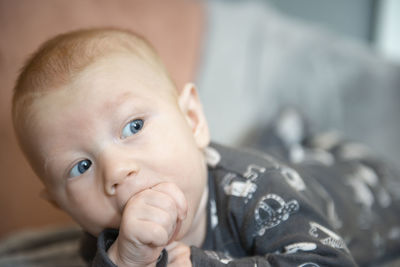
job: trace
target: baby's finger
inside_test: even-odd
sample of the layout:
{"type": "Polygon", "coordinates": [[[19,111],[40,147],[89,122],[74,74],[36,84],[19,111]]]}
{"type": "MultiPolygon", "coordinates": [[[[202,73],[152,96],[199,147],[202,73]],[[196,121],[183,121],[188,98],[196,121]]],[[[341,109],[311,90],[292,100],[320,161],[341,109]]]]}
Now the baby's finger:
{"type": "Polygon", "coordinates": [[[177,227],[177,223],[176,210],[171,216],[170,212],[155,207],[149,206],[147,206],[145,211],[144,211],[137,215],[136,219],[139,220],[152,222],[157,224],[164,228],[170,238],[173,236],[174,232],[177,227]]]}
{"type": "MultiPolygon", "coordinates": [[[[127,233],[124,235],[128,242],[135,243],[139,246],[143,245],[157,247],[163,247],[167,245],[169,240],[169,234],[164,227],[156,223],[149,221],[137,220],[134,224],[131,232],[127,233]]],[[[129,226],[127,224],[127,229],[129,226]]]]}
{"type": "Polygon", "coordinates": [[[177,206],[179,219],[181,220],[185,219],[187,212],[188,207],[187,206],[187,202],[185,196],[182,191],[182,190],[179,189],[179,187],[172,183],[166,182],[162,182],[164,183],[160,183],[150,189],[164,193],[170,196],[175,202],[177,206]]]}
{"type": "Polygon", "coordinates": [[[190,259],[190,248],[186,245],[182,243],[176,242],[172,243],[166,247],[166,249],[168,253],[168,265],[169,267],[176,266],[182,267],[187,266],[192,266],[190,259]]]}
{"type": "MultiPolygon", "coordinates": [[[[147,189],[140,193],[130,198],[126,204],[124,208],[123,217],[128,219],[133,217],[138,218],[149,215],[148,209],[151,207],[159,209],[164,211],[170,215],[174,222],[178,219],[178,206],[175,199],[168,194],[160,191],[161,190],[147,189]],[[126,215],[131,214],[128,216],[126,215]]],[[[159,214],[150,214],[156,218],[159,214]]]]}

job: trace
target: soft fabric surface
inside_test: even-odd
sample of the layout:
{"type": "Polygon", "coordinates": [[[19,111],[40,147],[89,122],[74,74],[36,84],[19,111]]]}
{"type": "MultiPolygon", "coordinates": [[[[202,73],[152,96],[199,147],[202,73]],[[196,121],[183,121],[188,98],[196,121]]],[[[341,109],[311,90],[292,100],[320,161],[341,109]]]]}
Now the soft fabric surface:
{"type": "Polygon", "coordinates": [[[25,231],[5,239],[0,242],[0,266],[5,267],[31,267],[35,266],[52,267],[56,266],[75,267],[85,266],[85,262],[81,258],[79,254],[80,241],[82,232],[78,227],[60,227],[56,228],[47,228],[39,230],[25,231]]]}
{"type": "Polygon", "coordinates": [[[400,121],[397,117],[400,113],[400,67],[382,59],[366,46],[329,33],[322,29],[283,16],[262,1],[208,1],[208,22],[205,48],[197,82],[214,141],[226,144],[243,144],[243,138],[247,138],[250,132],[260,134],[261,130],[282,106],[293,105],[299,108],[313,123],[313,127],[315,131],[337,130],[348,138],[358,140],[369,145],[377,152],[400,163],[400,121]]]}

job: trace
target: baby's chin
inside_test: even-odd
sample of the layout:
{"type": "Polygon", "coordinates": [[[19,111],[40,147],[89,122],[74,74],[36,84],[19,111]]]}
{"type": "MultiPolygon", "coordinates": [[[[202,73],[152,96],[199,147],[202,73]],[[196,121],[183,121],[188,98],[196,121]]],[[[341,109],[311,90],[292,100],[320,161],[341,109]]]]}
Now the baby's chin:
{"type": "Polygon", "coordinates": [[[188,245],[191,245],[192,241],[192,237],[191,234],[193,229],[191,224],[192,222],[192,220],[188,220],[188,218],[187,218],[183,220],[179,227],[180,229],[175,233],[174,234],[174,240],[171,239],[171,241],[175,241],[179,241],[184,243],[188,245]]]}
{"type": "Polygon", "coordinates": [[[93,224],[89,225],[81,224],[80,225],[84,231],[85,231],[93,236],[97,237],[106,229],[119,229],[119,224],[115,223],[107,225],[101,225],[93,224]]]}

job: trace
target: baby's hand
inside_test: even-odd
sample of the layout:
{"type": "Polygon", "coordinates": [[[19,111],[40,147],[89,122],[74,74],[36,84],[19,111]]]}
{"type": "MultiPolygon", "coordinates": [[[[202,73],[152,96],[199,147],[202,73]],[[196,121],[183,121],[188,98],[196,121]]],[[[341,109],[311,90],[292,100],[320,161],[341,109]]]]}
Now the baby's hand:
{"type": "Polygon", "coordinates": [[[168,253],[168,267],[192,267],[192,264],[190,258],[190,248],[186,245],[180,242],[175,242],[170,243],[166,248],[166,249],[168,253]]]}
{"type": "Polygon", "coordinates": [[[125,266],[155,266],[162,249],[175,239],[176,235],[179,231],[182,220],[186,217],[187,205],[185,197],[181,190],[175,184],[167,183],[161,183],[149,189],[144,190],[129,199],[124,209],[119,231],[119,235],[117,239],[107,252],[111,260],[120,267],[125,266]]]}

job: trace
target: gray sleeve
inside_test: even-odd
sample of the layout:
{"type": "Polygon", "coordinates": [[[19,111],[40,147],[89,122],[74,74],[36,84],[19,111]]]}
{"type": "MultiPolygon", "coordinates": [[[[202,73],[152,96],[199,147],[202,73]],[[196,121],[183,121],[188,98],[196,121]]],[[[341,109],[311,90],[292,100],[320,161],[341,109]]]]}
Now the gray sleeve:
{"type": "MultiPolygon", "coordinates": [[[[105,229],[99,236],[97,240],[97,251],[92,263],[92,267],[117,267],[109,258],[107,254],[107,251],[117,238],[118,236],[118,230],[112,229],[105,229]]],[[[165,249],[161,253],[160,257],[159,257],[157,262],[156,267],[163,267],[167,266],[168,260],[168,254],[165,249]]]]}

